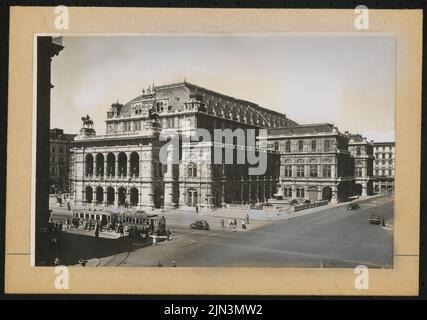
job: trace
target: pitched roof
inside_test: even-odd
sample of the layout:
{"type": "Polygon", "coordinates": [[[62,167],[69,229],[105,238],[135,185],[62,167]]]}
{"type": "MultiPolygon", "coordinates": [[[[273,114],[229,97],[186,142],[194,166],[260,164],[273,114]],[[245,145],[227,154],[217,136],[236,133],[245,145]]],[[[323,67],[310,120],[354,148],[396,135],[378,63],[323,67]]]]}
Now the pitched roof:
{"type": "Polygon", "coordinates": [[[272,128],[268,130],[268,135],[275,136],[283,135],[304,134],[330,133],[334,132],[334,127],[332,124],[326,123],[321,123],[317,124],[312,124],[300,125],[292,127],[280,128],[272,128]]]}

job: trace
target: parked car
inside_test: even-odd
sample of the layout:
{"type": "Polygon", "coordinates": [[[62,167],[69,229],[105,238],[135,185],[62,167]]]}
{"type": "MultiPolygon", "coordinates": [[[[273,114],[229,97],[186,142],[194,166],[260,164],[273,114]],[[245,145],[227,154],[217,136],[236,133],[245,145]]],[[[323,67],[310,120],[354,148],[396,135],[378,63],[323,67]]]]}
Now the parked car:
{"type": "Polygon", "coordinates": [[[347,210],[356,210],[360,209],[360,205],[357,203],[351,203],[347,206],[347,210]]]}
{"type": "Polygon", "coordinates": [[[382,223],[382,219],[383,219],[381,216],[373,214],[373,215],[370,216],[370,224],[374,224],[378,225],[382,223]]]}
{"type": "Polygon", "coordinates": [[[290,201],[290,204],[293,205],[298,205],[299,204],[298,200],[294,199],[290,201]]]}
{"type": "Polygon", "coordinates": [[[190,229],[207,230],[209,230],[209,225],[207,221],[199,220],[197,221],[196,221],[190,225],[190,229]]]}

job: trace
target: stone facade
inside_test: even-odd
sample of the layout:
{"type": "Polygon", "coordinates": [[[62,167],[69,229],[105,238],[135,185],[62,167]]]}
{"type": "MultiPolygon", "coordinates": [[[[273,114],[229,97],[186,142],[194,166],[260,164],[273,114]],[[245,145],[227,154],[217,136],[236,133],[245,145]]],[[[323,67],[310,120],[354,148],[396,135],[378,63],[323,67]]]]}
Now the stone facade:
{"type": "Polygon", "coordinates": [[[349,137],[349,150],[355,161],[355,192],[356,195],[368,196],[373,194],[373,185],[374,181],[373,172],[373,162],[374,158],[373,141],[369,142],[366,138],[359,134],[347,134],[349,137]]]}
{"type": "Polygon", "coordinates": [[[374,163],[374,178],[375,176],[374,190],[377,192],[382,192],[386,190],[394,190],[395,162],[395,142],[374,142],[374,154],[375,158],[374,163]]]}
{"type": "Polygon", "coordinates": [[[248,129],[254,129],[256,137],[260,129],[267,127],[289,127],[297,124],[282,114],[261,107],[253,103],[221,94],[186,82],[161,86],[151,86],[143,91],[140,95],[126,104],[114,103],[107,112],[106,127],[106,135],[98,136],[90,125],[82,128],[73,145],[72,152],[75,160],[72,179],[75,203],[81,205],[100,205],[148,207],[191,207],[201,209],[236,204],[241,204],[265,201],[275,193],[279,180],[278,164],[279,158],[277,152],[265,150],[268,165],[264,173],[255,176],[248,173],[251,164],[246,161],[240,164],[214,163],[213,158],[216,149],[248,150],[247,139],[242,143],[233,139],[230,144],[223,140],[219,143],[214,142],[215,129],[235,131],[236,129],[243,130],[246,139],[248,129]],[[187,138],[179,145],[180,163],[165,163],[160,161],[160,149],[168,139],[178,136],[187,138]],[[213,138],[209,141],[200,142],[196,137],[199,129],[204,129],[213,138]],[[187,156],[191,153],[197,153],[203,155],[195,162],[187,156]]]}
{"type": "Polygon", "coordinates": [[[270,129],[268,135],[269,147],[281,153],[280,168],[280,195],[288,199],[294,199],[315,201],[319,200],[346,201],[354,193],[354,160],[348,149],[349,137],[339,132],[337,128],[330,124],[320,124],[302,125],[289,128],[278,128],[270,129]]]}
{"type": "Polygon", "coordinates": [[[70,158],[70,142],[74,140],[75,135],[69,134],[64,134],[62,129],[55,128],[50,130],[50,158],[49,179],[50,193],[63,192],[69,192],[70,190],[69,178],[70,158]]]}

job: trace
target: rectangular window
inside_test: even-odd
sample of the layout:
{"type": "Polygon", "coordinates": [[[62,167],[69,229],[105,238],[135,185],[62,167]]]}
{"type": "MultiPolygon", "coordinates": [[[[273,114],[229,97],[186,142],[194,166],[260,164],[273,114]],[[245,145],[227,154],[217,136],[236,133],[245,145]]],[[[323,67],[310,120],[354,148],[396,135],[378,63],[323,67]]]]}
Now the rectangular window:
{"type": "Polygon", "coordinates": [[[317,177],[318,175],[317,165],[310,165],[310,177],[317,177]]]}
{"type": "Polygon", "coordinates": [[[323,177],[331,177],[331,165],[329,164],[327,164],[323,166],[323,177]]]}
{"type": "Polygon", "coordinates": [[[296,194],[297,198],[304,198],[305,196],[305,192],[303,188],[297,188],[296,190],[296,194]]]}
{"type": "Polygon", "coordinates": [[[290,165],[286,165],[285,168],[285,173],[284,171],[285,177],[292,177],[292,166],[290,165]]]}
{"type": "Polygon", "coordinates": [[[197,177],[197,166],[193,164],[188,166],[188,176],[191,177],[197,177]]]}
{"type": "Polygon", "coordinates": [[[362,167],[356,167],[355,169],[355,173],[356,177],[362,177],[362,171],[363,173],[362,167]]]}
{"type": "Polygon", "coordinates": [[[303,151],[303,141],[301,140],[299,141],[298,142],[298,151],[303,151]]]}
{"type": "Polygon", "coordinates": [[[297,177],[304,177],[304,165],[297,165],[296,168],[297,177]]]}

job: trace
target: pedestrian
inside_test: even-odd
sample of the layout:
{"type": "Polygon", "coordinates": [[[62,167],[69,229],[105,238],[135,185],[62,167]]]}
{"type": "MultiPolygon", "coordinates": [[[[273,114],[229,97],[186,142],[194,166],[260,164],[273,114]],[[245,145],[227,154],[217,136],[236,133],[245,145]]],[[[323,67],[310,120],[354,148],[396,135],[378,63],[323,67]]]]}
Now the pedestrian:
{"type": "Polygon", "coordinates": [[[383,217],[381,217],[381,223],[384,228],[385,226],[385,218],[383,217]]]}
{"type": "Polygon", "coordinates": [[[224,226],[225,222],[223,218],[221,220],[221,227],[224,228],[224,226]]]}
{"type": "Polygon", "coordinates": [[[229,220],[229,227],[232,228],[233,224],[233,223],[232,221],[230,217],[229,220]]]}
{"type": "Polygon", "coordinates": [[[159,261],[157,265],[157,267],[162,267],[162,265],[160,261],[159,261]]]}
{"type": "Polygon", "coordinates": [[[172,241],[175,237],[175,231],[172,231],[172,241]]]}
{"type": "Polygon", "coordinates": [[[249,214],[246,214],[246,223],[249,224],[249,214]]]}
{"type": "Polygon", "coordinates": [[[153,246],[157,246],[157,236],[155,235],[153,235],[153,244],[152,242],[153,246]]]}
{"type": "Polygon", "coordinates": [[[69,212],[71,208],[70,202],[67,202],[67,207],[69,212]]]}
{"type": "Polygon", "coordinates": [[[243,230],[246,229],[246,223],[245,219],[242,219],[242,228],[243,230]]]}
{"type": "Polygon", "coordinates": [[[234,227],[237,227],[237,220],[235,217],[234,222],[234,227]]]}

